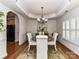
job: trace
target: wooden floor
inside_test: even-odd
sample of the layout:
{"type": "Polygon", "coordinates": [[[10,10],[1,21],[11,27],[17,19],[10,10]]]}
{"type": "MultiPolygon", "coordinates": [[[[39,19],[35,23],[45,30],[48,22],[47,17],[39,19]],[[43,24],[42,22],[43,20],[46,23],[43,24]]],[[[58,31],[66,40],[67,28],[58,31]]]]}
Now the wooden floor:
{"type": "Polygon", "coordinates": [[[60,47],[65,53],[66,54],[68,55],[70,59],[79,59],[79,56],[73,53],[73,52],[63,45],[61,43],[57,42],[57,47],[60,47]]]}
{"type": "MultiPolygon", "coordinates": [[[[19,55],[18,54],[22,53],[20,52],[22,51],[27,47],[28,43],[29,42],[25,42],[23,45],[19,46],[18,43],[10,42],[6,43],[9,44],[7,46],[8,48],[7,53],[8,51],[8,56],[3,59],[17,59],[15,58],[19,55]]],[[[60,47],[70,58],[71,59],[79,59],[79,56],[78,56],[71,51],[67,48],[58,42],[57,43],[57,47],[60,47]]]]}
{"type": "Polygon", "coordinates": [[[7,47],[8,49],[7,50],[8,56],[3,59],[16,59],[16,58],[20,53],[21,52],[27,47],[28,43],[29,42],[26,42],[20,46],[19,45],[18,41],[17,43],[11,42],[7,42],[7,47]]]}

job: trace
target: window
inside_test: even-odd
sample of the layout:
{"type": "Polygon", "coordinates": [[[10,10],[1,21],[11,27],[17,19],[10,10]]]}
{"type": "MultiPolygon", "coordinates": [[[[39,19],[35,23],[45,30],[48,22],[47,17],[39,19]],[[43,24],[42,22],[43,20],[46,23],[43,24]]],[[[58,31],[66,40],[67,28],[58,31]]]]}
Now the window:
{"type": "Polygon", "coordinates": [[[63,36],[65,39],[65,22],[63,22],[63,36]]]}
{"type": "Polygon", "coordinates": [[[67,30],[66,33],[66,39],[69,40],[70,38],[69,34],[69,30],[67,30]]]}
{"type": "Polygon", "coordinates": [[[77,40],[79,40],[79,31],[77,31],[77,40]]]}
{"type": "Polygon", "coordinates": [[[69,39],[69,20],[65,21],[63,21],[63,38],[67,39],[68,41],[69,39]]]}
{"type": "Polygon", "coordinates": [[[69,29],[69,20],[67,20],[66,23],[66,29],[69,29]]]}
{"type": "Polygon", "coordinates": [[[62,35],[63,33],[63,38],[66,38],[64,39],[74,43],[75,44],[79,45],[78,42],[79,44],[79,17],[71,19],[70,20],[66,20],[62,22],[63,28],[61,29],[63,30],[62,33],[63,31],[62,35]]]}
{"type": "Polygon", "coordinates": [[[78,16],[76,20],[77,21],[76,25],[77,23],[77,29],[76,31],[77,35],[76,33],[77,38],[76,39],[76,43],[78,43],[79,45],[79,18],[78,16]]]}
{"type": "Polygon", "coordinates": [[[75,29],[76,25],[75,24],[75,19],[71,19],[70,22],[71,26],[70,24],[71,28],[71,29],[75,29]]]}
{"type": "Polygon", "coordinates": [[[75,19],[77,20],[77,30],[79,30],[79,18],[75,19]]]}
{"type": "Polygon", "coordinates": [[[71,31],[71,35],[70,33],[71,37],[71,40],[75,40],[76,36],[75,38],[75,31],[71,31]]]}
{"type": "Polygon", "coordinates": [[[63,22],[63,29],[65,29],[65,22],[63,22]]]}
{"type": "Polygon", "coordinates": [[[65,30],[63,30],[63,38],[65,38],[65,30]]]}

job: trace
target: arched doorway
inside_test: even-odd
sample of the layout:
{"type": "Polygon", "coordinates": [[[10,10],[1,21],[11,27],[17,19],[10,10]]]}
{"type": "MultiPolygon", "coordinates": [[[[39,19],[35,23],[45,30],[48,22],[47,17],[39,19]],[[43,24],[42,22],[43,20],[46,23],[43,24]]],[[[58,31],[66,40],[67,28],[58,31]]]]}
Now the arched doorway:
{"type": "Polygon", "coordinates": [[[10,10],[7,14],[7,22],[6,20],[7,24],[7,28],[6,26],[7,32],[7,51],[8,55],[10,55],[14,53],[15,52],[15,48],[16,50],[18,45],[19,47],[19,19],[17,15],[11,11],[10,10]]]}
{"type": "Polygon", "coordinates": [[[7,17],[7,41],[11,42],[15,42],[15,17],[16,15],[12,12],[8,12],[7,17]]]}

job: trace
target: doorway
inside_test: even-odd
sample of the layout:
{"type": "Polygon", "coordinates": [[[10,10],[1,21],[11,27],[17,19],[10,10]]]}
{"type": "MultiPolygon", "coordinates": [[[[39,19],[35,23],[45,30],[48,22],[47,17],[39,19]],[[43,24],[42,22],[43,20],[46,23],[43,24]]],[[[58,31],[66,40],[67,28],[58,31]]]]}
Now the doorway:
{"type": "Polygon", "coordinates": [[[17,15],[11,11],[10,10],[7,14],[7,25],[6,30],[7,28],[7,34],[6,32],[7,36],[7,51],[8,55],[12,55],[15,51],[15,49],[18,49],[19,43],[19,20],[17,15]]]}
{"type": "Polygon", "coordinates": [[[9,41],[14,42],[15,40],[15,14],[11,12],[8,12],[7,17],[7,41],[9,41]]]}

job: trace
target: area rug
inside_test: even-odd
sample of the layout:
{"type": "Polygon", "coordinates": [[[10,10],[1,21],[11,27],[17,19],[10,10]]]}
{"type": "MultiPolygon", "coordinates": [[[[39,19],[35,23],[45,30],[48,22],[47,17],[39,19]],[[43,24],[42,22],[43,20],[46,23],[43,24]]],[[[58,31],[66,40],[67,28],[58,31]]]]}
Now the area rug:
{"type": "MultiPolygon", "coordinates": [[[[54,49],[55,48],[49,47],[48,52],[48,59],[69,59],[69,58],[59,47],[56,52],[54,49]]],[[[28,53],[27,49],[25,49],[22,53],[21,51],[21,55],[20,53],[19,56],[15,59],[36,59],[36,49],[32,47],[28,53]]]]}

